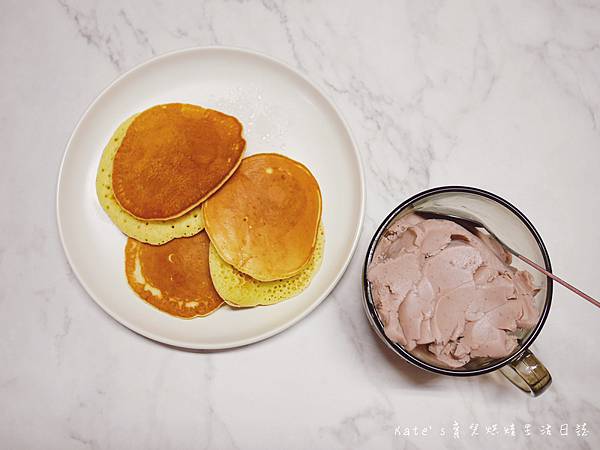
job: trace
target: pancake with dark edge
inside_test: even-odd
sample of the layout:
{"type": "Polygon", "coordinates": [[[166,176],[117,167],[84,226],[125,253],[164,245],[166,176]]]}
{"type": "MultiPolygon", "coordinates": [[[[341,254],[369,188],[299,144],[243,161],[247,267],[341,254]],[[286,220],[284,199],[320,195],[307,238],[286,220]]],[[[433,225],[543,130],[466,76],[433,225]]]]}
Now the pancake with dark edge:
{"type": "Polygon", "coordinates": [[[220,307],[223,301],[214,287],[210,274],[209,263],[209,254],[210,242],[205,232],[201,232],[192,237],[176,239],[164,245],[156,246],[145,244],[129,238],[125,250],[125,269],[128,282],[137,295],[156,308],[171,315],[186,319],[208,315],[220,307]]]}
{"type": "Polygon", "coordinates": [[[194,105],[173,103],[155,106],[144,111],[135,117],[114,157],[112,179],[112,186],[115,198],[121,207],[134,217],[145,220],[166,220],[178,217],[197,206],[218,189],[233,173],[239,164],[246,144],[242,136],[242,125],[236,118],[217,111],[194,105]]]}
{"type": "Polygon", "coordinates": [[[201,231],[204,227],[201,205],[174,219],[163,221],[152,221],[140,220],[121,208],[115,198],[112,187],[113,159],[127,131],[135,116],[132,116],[121,124],[111,137],[102,154],[97,172],[96,185],[97,197],[102,208],[113,222],[124,234],[137,240],[155,245],[163,244],[175,238],[192,236],[201,231]]]}

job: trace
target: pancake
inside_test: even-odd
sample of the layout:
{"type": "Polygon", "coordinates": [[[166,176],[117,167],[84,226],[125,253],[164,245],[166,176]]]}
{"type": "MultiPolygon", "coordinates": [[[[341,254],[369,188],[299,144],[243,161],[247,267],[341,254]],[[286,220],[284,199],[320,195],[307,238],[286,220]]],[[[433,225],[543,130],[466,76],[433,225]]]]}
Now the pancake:
{"type": "Polygon", "coordinates": [[[156,106],[139,113],[130,125],[115,155],[113,165],[112,187],[117,201],[125,211],[137,218],[147,221],[172,219],[178,217],[196,207],[220,187],[232,174],[239,164],[245,147],[245,141],[242,137],[242,126],[237,119],[217,111],[193,105],[174,103],[156,106]]]}
{"type": "Polygon", "coordinates": [[[210,271],[214,286],[221,297],[230,305],[236,307],[246,307],[275,304],[295,296],[304,290],[310,283],[321,264],[324,248],[324,232],[321,224],[319,231],[315,249],[308,263],[298,275],[282,280],[262,282],[240,272],[221,258],[212,244],[210,248],[209,259],[210,271]]]}
{"type": "Polygon", "coordinates": [[[298,274],[308,262],[313,252],[321,216],[321,195],[317,181],[305,166],[280,154],[257,154],[244,159],[236,172],[222,188],[205,202],[203,210],[206,230],[214,247],[223,260],[238,270],[260,281],[271,281],[287,278],[298,274]]]}
{"type": "Polygon", "coordinates": [[[133,239],[128,239],[125,250],[125,267],[128,283],[139,296],[151,305],[162,311],[174,316],[186,319],[208,315],[220,307],[224,302],[215,289],[211,279],[208,259],[210,242],[206,233],[202,232],[192,237],[176,239],[164,245],[156,246],[141,243],[133,239]]]}
{"type": "Polygon", "coordinates": [[[113,162],[115,154],[135,116],[132,116],[120,125],[110,139],[103,152],[98,169],[96,181],[96,188],[97,196],[101,206],[115,225],[126,235],[142,242],[156,245],[163,244],[175,238],[195,235],[204,228],[204,224],[201,206],[196,207],[178,218],[160,222],[156,221],[150,222],[135,218],[121,208],[115,199],[112,187],[113,162]]]}

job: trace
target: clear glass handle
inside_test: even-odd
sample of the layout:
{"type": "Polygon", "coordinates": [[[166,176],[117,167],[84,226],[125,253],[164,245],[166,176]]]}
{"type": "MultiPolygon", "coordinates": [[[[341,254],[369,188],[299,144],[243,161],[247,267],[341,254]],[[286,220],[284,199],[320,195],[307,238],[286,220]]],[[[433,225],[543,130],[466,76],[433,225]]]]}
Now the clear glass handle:
{"type": "Polygon", "coordinates": [[[542,394],[550,385],[552,381],[552,377],[545,367],[535,356],[531,351],[526,350],[519,358],[504,366],[500,370],[503,375],[516,386],[524,392],[536,397],[542,394]]]}

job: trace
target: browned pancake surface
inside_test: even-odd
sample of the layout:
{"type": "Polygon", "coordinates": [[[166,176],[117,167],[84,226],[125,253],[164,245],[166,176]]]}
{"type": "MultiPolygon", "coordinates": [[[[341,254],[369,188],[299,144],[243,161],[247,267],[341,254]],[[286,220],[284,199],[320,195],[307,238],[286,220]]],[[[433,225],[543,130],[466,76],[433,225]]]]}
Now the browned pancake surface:
{"type": "Polygon", "coordinates": [[[166,104],[153,107],[141,113],[133,120],[115,156],[113,165],[112,184],[115,197],[122,208],[135,217],[146,220],[164,220],[180,216],[199,204],[223,184],[238,166],[245,147],[245,141],[242,137],[242,125],[233,117],[214,110],[186,104],[166,104]]]}
{"type": "Polygon", "coordinates": [[[280,154],[257,154],[244,159],[236,172],[224,186],[204,203],[205,227],[216,250],[223,259],[238,270],[260,281],[269,281],[291,277],[300,272],[311,256],[314,248],[321,216],[321,195],[317,181],[305,166],[280,154]]]}
{"type": "Polygon", "coordinates": [[[127,280],[134,291],[147,302],[159,309],[174,316],[188,318],[208,315],[222,305],[223,301],[215,289],[211,279],[208,259],[210,243],[206,232],[201,232],[193,237],[176,239],[166,244],[158,246],[141,243],[129,237],[125,251],[127,280]]]}

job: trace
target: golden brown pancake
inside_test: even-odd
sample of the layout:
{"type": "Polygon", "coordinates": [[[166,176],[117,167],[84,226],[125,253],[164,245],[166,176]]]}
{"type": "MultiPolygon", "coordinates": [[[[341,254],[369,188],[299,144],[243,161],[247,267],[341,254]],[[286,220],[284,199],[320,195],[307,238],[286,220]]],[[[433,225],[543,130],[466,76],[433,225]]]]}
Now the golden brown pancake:
{"type": "Polygon", "coordinates": [[[164,221],[151,221],[141,220],[132,216],[121,207],[115,199],[112,186],[113,159],[135,115],[122,123],[111,137],[102,154],[97,172],[96,189],[98,200],[103,209],[116,226],[126,235],[139,241],[155,245],[160,245],[179,237],[187,237],[195,235],[204,228],[202,209],[201,205],[176,218],[164,221]]]}
{"type": "Polygon", "coordinates": [[[155,307],[176,317],[189,318],[208,315],[220,307],[223,303],[211,280],[209,265],[209,254],[210,242],[205,232],[201,232],[192,237],[176,239],[166,244],[158,246],[142,243],[130,238],[128,239],[125,250],[125,265],[127,280],[134,291],[143,299],[155,307]]]}
{"type": "Polygon", "coordinates": [[[134,217],[145,220],[166,220],[180,216],[198,205],[219,188],[231,175],[239,165],[246,143],[242,136],[242,125],[233,117],[217,111],[193,105],[176,103],[156,106],[144,111],[135,117],[115,155],[113,164],[112,185],[115,197],[122,208],[134,217]]]}
{"type": "Polygon", "coordinates": [[[260,281],[270,281],[287,278],[299,273],[311,257],[315,244],[321,216],[321,194],[317,181],[305,166],[280,154],[257,154],[244,159],[236,172],[224,186],[204,203],[203,210],[206,230],[214,247],[223,260],[238,270],[260,281]]]}

